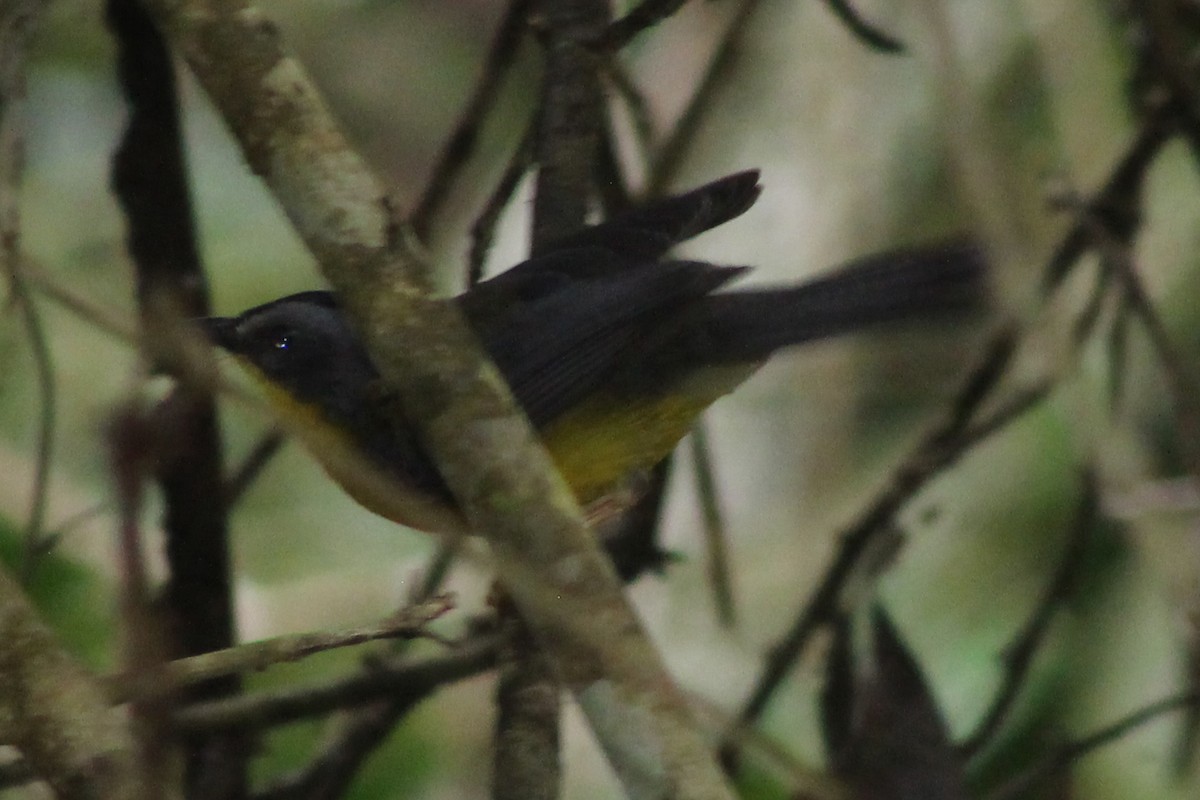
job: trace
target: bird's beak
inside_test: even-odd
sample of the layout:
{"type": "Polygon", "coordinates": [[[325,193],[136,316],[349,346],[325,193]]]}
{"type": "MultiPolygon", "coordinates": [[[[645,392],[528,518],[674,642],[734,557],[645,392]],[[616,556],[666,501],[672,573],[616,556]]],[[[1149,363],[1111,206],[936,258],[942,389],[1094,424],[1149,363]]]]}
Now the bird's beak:
{"type": "Polygon", "coordinates": [[[213,344],[227,350],[236,350],[237,339],[236,332],[236,319],[224,317],[209,317],[198,320],[201,329],[213,344]]]}

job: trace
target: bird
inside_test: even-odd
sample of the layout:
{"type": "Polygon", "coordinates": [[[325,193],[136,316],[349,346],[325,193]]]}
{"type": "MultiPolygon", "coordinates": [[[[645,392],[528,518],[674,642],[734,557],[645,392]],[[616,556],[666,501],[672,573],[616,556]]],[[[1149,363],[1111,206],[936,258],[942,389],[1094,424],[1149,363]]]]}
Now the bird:
{"type": "MultiPolygon", "coordinates": [[[[749,169],[585,227],[536,249],[529,259],[451,298],[499,371],[583,508],[600,509],[629,476],[648,471],[667,456],[708,406],[737,387],[780,349],[887,323],[944,316],[980,306],[986,294],[984,250],[967,236],[869,255],[797,285],[727,288],[749,268],[669,257],[673,246],[744,214],[760,196],[759,171],[749,169]]],[[[395,423],[400,404],[386,391],[363,343],[332,292],[315,290],[284,296],[230,317],[209,317],[199,322],[211,343],[228,352],[265,387],[266,398],[299,435],[332,478],[364,507],[399,524],[435,532],[463,532],[467,524],[414,427],[395,423]]]]}

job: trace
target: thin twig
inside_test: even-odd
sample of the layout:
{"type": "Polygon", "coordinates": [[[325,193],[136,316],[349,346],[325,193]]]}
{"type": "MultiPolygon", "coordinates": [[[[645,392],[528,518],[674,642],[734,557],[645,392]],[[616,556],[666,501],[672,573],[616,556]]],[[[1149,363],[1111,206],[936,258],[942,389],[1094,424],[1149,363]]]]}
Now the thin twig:
{"type": "MultiPolygon", "coordinates": [[[[350,710],[333,720],[326,735],[325,743],[307,765],[293,774],[276,782],[269,794],[274,797],[301,797],[307,800],[320,796],[339,797],[342,789],[354,775],[358,765],[377,749],[413,706],[412,695],[408,690],[395,697],[382,694],[372,704],[350,710]]],[[[434,555],[410,601],[414,605],[427,603],[439,589],[461,548],[461,538],[448,536],[440,541],[434,555]]],[[[382,668],[376,663],[368,662],[362,672],[363,677],[374,676],[382,668]]]]}
{"type": "Polygon", "coordinates": [[[983,419],[964,428],[958,437],[955,448],[960,451],[951,456],[951,462],[963,453],[1009,425],[1047,399],[1054,387],[1053,379],[1046,378],[1030,386],[1017,391],[1004,403],[983,419]]]}
{"type": "Polygon", "coordinates": [[[486,260],[494,239],[496,225],[524,176],[532,166],[534,125],[529,130],[512,156],[504,173],[471,229],[471,245],[468,256],[467,286],[472,286],[481,280],[486,260]]]}
{"type": "Polygon", "coordinates": [[[61,522],[49,528],[43,537],[38,555],[45,555],[52,551],[62,539],[81,526],[97,518],[112,507],[108,501],[100,501],[72,514],[61,522]]]}
{"type": "Polygon", "coordinates": [[[1055,614],[1071,596],[1084,560],[1084,556],[1093,534],[1099,508],[1099,499],[1095,475],[1088,471],[1083,480],[1083,493],[1080,499],[1077,514],[1057,570],[1034,611],[1022,630],[1005,651],[1003,656],[1004,674],[1001,686],[984,715],[971,733],[957,748],[964,761],[970,759],[987,743],[1004,722],[1018,692],[1055,614]]]}
{"type": "MultiPolygon", "coordinates": [[[[111,420],[108,433],[112,477],[115,484],[117,515],[117,540],[120,618],[124,637],[123,670],[137,681],[153,685],[162,665],[168,660],[167,626],[151,595],[140,523],[147,479],[163,448],[162,431],[148,413],[130,403],[118,409],[111,420]]],[[[150,797],[166,797],[171,780],[164,766],[169,759],[167,728],[169,700],[162,693],[150,692],[133,703],[133,730],[138,746],[142,779],[149,787],[150,797]]]]}
{"type": "Polygon", "coordinates": [[[224,482],[223,492],[224,502],[227,509],[237,504],[256,479],[279,451],[286,440],[282,431],[276,429],[268,432],[261,437],[239,465],[232,470],[224,482]]]}
{"type": "Polygon", "coordinates": [[[475,150],[481,130],[498,97],[502,82],[515,59],[522,35],[526,31],[530,0],[511,0],[494,36],[491,47],[483,65],[480,79],[457,125],[448,138],[432,171],[424,192],[409,216],[409,221],[415,233],[423,240],[428,240],[432,221],[448,194],[453,181],[462,170],[475,150]]]}
{"type": "Polygon", "coordinates": [[[684,111],[667,137],[650,171],[645,194],[651,197],[662,195],[674,182],[706,115],[714,110],[713,98],[731,72],[745,31],[751,18],[760,5],[760,0],[742,0],[711,58],[702,79],[684,111]]]}
{"type": "Polygon", "coordinates": [[[986,796],[986,800],[1015,800],[1029,796],[1029,792],[1038,784],[1098,749],[1119,739],[1139,727],[1167,713],[1194,708],[1200,703],[1200,696],[1195,693],[1182,693],[1153,703],[1126,716],[1107,726],[1059,748],[1023,774],[1012,779],[986,796]]]}
{"type": "Polygon", "coordinates": [[[1104,220],[1105,228],[1117,233],[1118,238],[1127,239],[1138,226],[1141,219],[1141,192],[1146,173],[1161,151],[1177,132],[1173,107],[1167,103],[1161,103],[1146,116],[1133,140],[1126,149],[1103,186],[1088,203],[1090,213],[1078,219],[1056,249],[1044,272],[1043,287],[1046,294],[1057,287],[1088,248],[1091,239],[1084,225],[1088,215],[1104,220]]]}
{"type": "Polygon", "coordinates": [[[53,358],[43,322],[20,270],[21,248],[20,190],[25,153],[24,120],[26,97],[26,58],[30,34],[40,22],[42,11],[41,3],[14,3],[0,13],[0,44],[5,48],[0,54],[0,270],[7,276],[11,301],[17,308],[23,321],[34,365],[39,397],[34,471],[25,533],[21,577],[25,583],[30,579],[39,553],[42,549],[57,415],[57,391],[53,358]]]}
{"type": "Polygon", "coordinates": [[[412,602],[423,603],[435,594],[445,579],[457,556],[461,542],[458,538],[447,538],[440,541],[434,554],[424,572],[417,590],[412,598],[412,602]]]}
{"type": "MultiPolygon", "coordinates": [[[[259,798],[339,798],[363,761],[379,747],[422,696],[420,675],[430,674],[423,662],[411,663],[394,652],[385,663],[377,658],[367,659],[362,670],[329,686],[279,692],[261,696],[240,698],[201,710],[198,706],[186,711],[182,722],[187,725],[229,725],[233,719],[255,720],[253,727],[290,721],[300,715],[314,715],[338,709],[344,711],[328,722],[324,742],[305,766],[273,783],[259,798]],[[392,678],[392,672],[418,670],[418,677],[392,678]],[[378,686],[378,692],[364,697],[371,687],[378,686]]],[[[422,581],[410,601],[414,607],[428,605],[461,547],[461,539],[450,537],[442,540],[422,581]]],[[[486,647],[482,653],[472,648],[478,643],[474,639],[447,657],[446,682],[475,673],[461,673],[460,668],[472,669],[481,656],[485,668],[495,660],[494,648],[486,647]]]]}
{"type": "Polygon", "coordinates": [[[8,270],[11,298],[20,310],[33,358],[39,394],[38,422],[35,462],[29,512],[24,537],[24,551],[21,572],[23,582],[28,582],[33,574],[39,554],[44,553],[45,524],[57,413],[57,386],[53,358],[43,322],[20,270],[14,268],[18,255],[15,249],[18,238],[15,229],[0,232],[5,251],[3,259],[8,270]]]}
{"type": "Polygon", "coordinates": [[[1071,325],[1071,342],[1076,354],[1089,340],[1097,325],[1105,308],[1105,300],[1109,297],[1112,284],[1112,274],[1110,269],[1102,268],[1098,272],[1090,290],[1088,297],[1081,310],[1076,316],[1071,325]]]}
{"type": "Polygon", "coordinates": [[[720,505],[709,444],[705,425],[700,421],[691,431],[692,454],[696,487],[703,519],[704,540],[706,545],[709,578],[719,621],[723,627],[731,629],[736,625],[737,614],[729,563],[728,538],[724,517],[720,505]]]}
{"type": "Polygon", "coordinates": [[[655,129],[653,117],[648,101],[632,76],[622,63],[614,58],[609,58],[600,62],[603,66],[605,75],[628,110],[637,144],[642,152],[649,152],[655,140],[655,129]]]}
{"type": "Polygon", "coordinates": [[[905,46],[900,40],[886,33],[865,20],[848,0],[825,0],[826,4],[851,33],[855,37],[872,50],[887,54],[898,54],[905,52],[905,46]]]}
{"type": "Polygon", "coordinates": [[[326,651],[385,639],[430,636],[425,626],[454,607],[452,600],[447,596],[440,596],[419,605],[410,606],[375,624],[341,631],[308,633],[282,636],[175,660],[161,665],[148,680],[140,674],[121,674],[109,680],[114,698],[119,702],[138,699],[156,694],[171,693],[220,677],[261,670],[277,664],[293,662],[326,651]]]}
{"type": "Polygon", "coordinates": [[[1131,4],[1142,25],[1142,44],[1138,54],[1149,67],[1156,83],[1161,81],[1171,96],[1178,111],[1176,122],[1195,154],[1200,154],[1200,85],[1196,78],[1195,59],[1188,56],[1189,42],[1184,39],[1188,31],[1179,14],[1180,3],[1175,0],[1134,0],[1131,4]]]}
{"type": "Polygon", "coordinates": [[[1155,353],[1168,379],[1180,435],[1178,440],[1189,473],[1200,476],[1200,386],[1173,342],[1141,279],[1125,237],[1110,230],[1101,219],[1093,213],[1094,204],[1079,207],[1080,221],[1086,234],[1100,253],[1106,265],[1120,282],[1124,298],[1131,312],[1135,314],[1148,334],[1155,353]]]}
{"type": "Polygon", "coordinates": [[[494,666],[500,639],[495,633],[484,633],[455,646],[450,652],[421,658],[401,657],[378,663],[371,669],[317,685],[295,687],[203,702],[176,710],[172,719],[177,730],[194,733],[231,729],[260,729],[326,714],[332,711],[386,698],[390,701],[405,702],[408,708],[441,686],[480,674],[494,666]]]}
{"type": "Polygon", "coordinates": [[[1133,315],[1131,307],[1131,302],[1127,293],[1120,293],[1117,298],[1117,308],[1112,321],[1107,339],[1109,394],[1109,407],[1115,410],[1123,397],[1127,372],[1127,362],[1129,338],[1133,315]]]}
{"type": "Polygon", "coordinates": [[[208,703],[180,711],[174,721],[183,730],[210,730],[222,728],[261,729],[373,701],[369,714],[351,716],[354,726],[344,731],[336,731],[314,760],[302,770],[279,780],[254,796],[255,800],[339,798],[365,759],[407,713],[438,688],[479,674],[494,667],[501,637],[487,633],[457,647],[453,652],[419,660],[399,659],[322,686],[296,688],[208,703]]]}
{"type": "Polygon", "coordinates": [[[769,654],[763,671],[739,716],[739,726],[751,725],[756,721],[780,684],[803,653],[818,628],[835,617],[839,610],[842,587],[851,576],[874,538],[888,527],[895,515],[915,494],[977,442],[1026,411],[1045,395],[1046,387],[1020,394],[991,414],[987,420],[971,425],[971,420],[1005,371],[1014,351],[1012,344],[1014,334],[1006,328],[994,337],[981,360],[969,375],[955,402],[942,420],[933,426],[893,473],[891,478],[859,516],[839,537],[840,544],[832,562],[789,630],[769,654]]]}
{"type": "Polygon", "coordinates": [[[673,453],[658,463],[644,479],[645,485],[636,489],[636,500],[614,520],[612,529],[597,531],[602,538],[605,550],[622,580],[629,584],[647,571],[659,573],[673,560],[673,555],[660,546],[659,539],[668,483],[674,459],[673,453]]]}
{"type": "Polygon", "coordinates": [[[595,44],[596,49],[614,51],[622,49],[641,33],[669,17],[685,4],[688,0],[643,0],[623,16],[609,24],[595,44]]]}
{"type": "Polygon", "coordinates": [[[137,322],[132,318],[115,310],[104,306],[59,279],[49,271],[36,264],[26,255],[22,258],[19,268],[22,278],[43,295],[98,330],[111,335],[126,344],[136,346],[140,340],[137,322]]]}

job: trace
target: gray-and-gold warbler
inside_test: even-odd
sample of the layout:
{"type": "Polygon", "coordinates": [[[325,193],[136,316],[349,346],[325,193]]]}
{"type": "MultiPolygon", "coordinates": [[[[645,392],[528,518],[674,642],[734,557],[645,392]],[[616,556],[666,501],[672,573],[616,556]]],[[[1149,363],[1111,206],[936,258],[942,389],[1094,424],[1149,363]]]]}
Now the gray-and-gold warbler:
{"type": "MultiPolygon", "coordinates": [[[[978,246],[963,239],[869,256],[805,283],[786,287],[723,288],[748,269],[664,257],[674,245],[744,213],[759,196],[757,171],[742,172],[583,229],[454,299],[491,357],[583,506],[597,504],[632,472],[649,469],[669,454],[704,409],[740,384],[778,349],[883,323],[936,317],[980,305],[985,295],[984,261],[978,246]]],[[[428,530],[459,529],[464,525],[450,494],[413,432],[397,432],[392,420],[396,404],[382,401],[377,371],[331,292],[310,291],[274,300],[236,316],[205,319],[207,334],[265,383],[269,400],[302,436],[333,478],[367,508],[399,523],[428,530]],[[365,481],[344,460],[328,457],[330,442],[348,445],[393,485],[365,481]]]]}

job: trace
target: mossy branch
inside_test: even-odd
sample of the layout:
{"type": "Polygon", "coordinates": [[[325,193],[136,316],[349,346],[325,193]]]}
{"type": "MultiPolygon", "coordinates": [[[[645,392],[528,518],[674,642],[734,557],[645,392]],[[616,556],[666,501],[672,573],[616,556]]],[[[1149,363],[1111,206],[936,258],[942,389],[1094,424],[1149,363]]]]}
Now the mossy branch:
{"type": "Polygon", "coordinates": [[[396,391],[472,526],[491,543],[502,581],[541,645],[550,653],[558,677],[577,696],[631,796],[641,797],[728,798],[730,794],[679,690],[673,685],[622,592],[618,579],[581,518],[578,506],[493,366],[488,363],[453,303],[431,298],[409,226],[396,219],[386,190],[349,145],[300,65],[283,50],[278,30],[260,11],[238,0],[150,0],[146,3],[235,133],[251,168],[265,180],[319,263],[363,337],[386,383],[396,391]]]}

